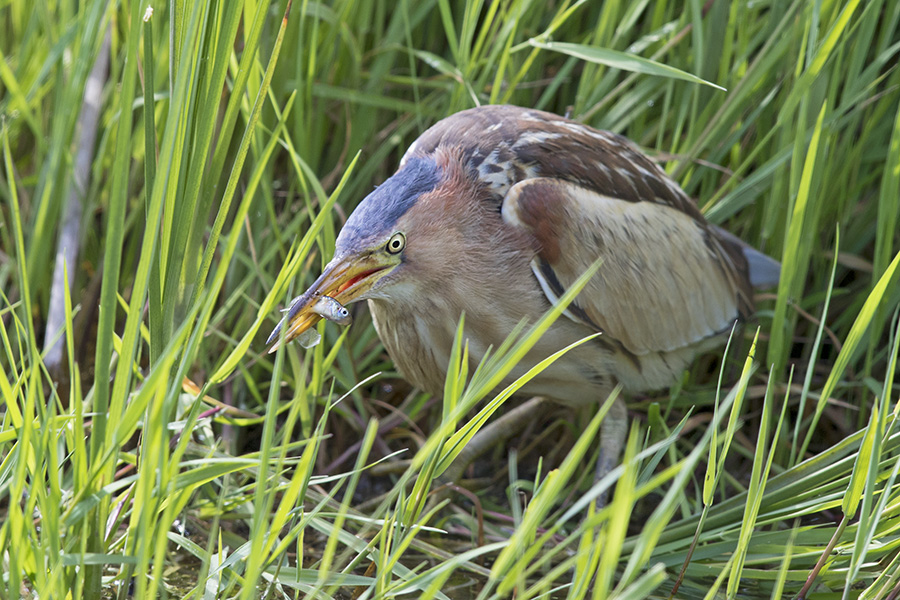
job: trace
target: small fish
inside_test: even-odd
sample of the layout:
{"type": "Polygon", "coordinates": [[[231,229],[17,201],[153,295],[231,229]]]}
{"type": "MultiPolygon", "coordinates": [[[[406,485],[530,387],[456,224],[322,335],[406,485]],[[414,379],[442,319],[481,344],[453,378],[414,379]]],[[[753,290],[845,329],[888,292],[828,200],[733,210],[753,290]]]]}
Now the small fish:
{"type": "Polygon", "coordinates": [[[312,307],[312,311],[324,318],[337,324],[343,326],[350,325],[352,321],[352,317],[347,308],[330,296],[322,295],[312,307]]]}

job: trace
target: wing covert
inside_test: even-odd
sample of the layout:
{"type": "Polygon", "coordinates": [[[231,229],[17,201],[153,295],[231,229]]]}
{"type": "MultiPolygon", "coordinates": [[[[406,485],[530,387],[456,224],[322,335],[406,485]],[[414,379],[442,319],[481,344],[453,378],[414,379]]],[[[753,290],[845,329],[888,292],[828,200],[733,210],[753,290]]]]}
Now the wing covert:
{"type": "Polygon", "coordinates": [[[513,185],[503,201],[502,214],[506,223],[530,232],[537,252],[531,267],[551,302],[598,258],[603,257],[603,264],[566,313],[568,317],[603,331],[636,355],[670,351],[692,345],[731,328],[735,320],[750,313],[750,290],[741,256],[728,250],[711,227],[675,207],[649,201],[637,202],[609,197],[575,183],[552,178],[532,178],[513,185]]]}

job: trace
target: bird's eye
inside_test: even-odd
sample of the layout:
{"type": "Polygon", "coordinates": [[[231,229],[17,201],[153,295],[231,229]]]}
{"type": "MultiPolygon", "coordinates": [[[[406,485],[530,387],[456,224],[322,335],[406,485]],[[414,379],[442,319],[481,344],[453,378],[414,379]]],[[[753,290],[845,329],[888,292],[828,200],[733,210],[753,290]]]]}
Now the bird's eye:
{"type": "Polygon", "coordinates": [[[393,235],[389,240],[386,246],[387,251],[392,254],[396,254],[402,251],[405,246],[406,241],[405,237],[402,233],[398,232],[393,235]]]}

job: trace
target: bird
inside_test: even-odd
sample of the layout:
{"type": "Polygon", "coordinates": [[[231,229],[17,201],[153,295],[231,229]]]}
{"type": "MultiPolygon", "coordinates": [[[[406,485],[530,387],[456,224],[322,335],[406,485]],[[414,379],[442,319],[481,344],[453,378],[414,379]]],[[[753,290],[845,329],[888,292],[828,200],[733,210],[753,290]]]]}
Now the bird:
{"type": "MultiPolygon", "coordinates": [[[[452,114],[427,129],[407,150],[395,172],[358,204],[337,235],[334,256],[308,290],[294,301],[267,341],[272,351],[306,331],[322,317],[312,309],[322,295],[345,305],[366,299],[378,334],[396,367],[412,385],[441,397],[461,314],[470,360],[476,366],[490,348],[497,348],[522,320],[534,322],[548,311],[581,274],[601,259],[597,272],[507,377],[509,384],[542,359],[590,335],[600,334],[566,353],[525,385],[521,393],[569,406],[581,406],[602,400],[618,385],[631,394],[663,389],[676,381],[697,355],[723,344],[736,322],[748,320],[754,312],[753,289],[777,285],[781,264],[706,220],[694,201],[660,167],[627,138],[545,111],[507,105],[485,105],[452,114]]],[[[601,425],[597,477],[606,473],[618,462],[628,424],[625,402],[619,397],[601,425]]],[[[479,452],[510,433],[509,415],[476,443],[479,452]]],[[[534,405],[527,403],[511,412],[521,421],[532,418],[534,405]]]]}

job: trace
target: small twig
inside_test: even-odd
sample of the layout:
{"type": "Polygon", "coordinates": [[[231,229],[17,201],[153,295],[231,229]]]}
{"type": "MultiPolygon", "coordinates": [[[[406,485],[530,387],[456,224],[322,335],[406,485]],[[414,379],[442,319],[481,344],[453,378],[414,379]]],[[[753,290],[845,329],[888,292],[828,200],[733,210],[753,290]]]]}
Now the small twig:
{"type": "Polygon", "coordinates": [[[849,521],[845,514],[831,539],[822,553],[815,566],[809,574],[807,580],[795,600],[805,600],[815,581],[815,580],[831,554],[844,531],[849,521]]]}
{"type": "Polygon", "coordinates": [[[476,511],[477,533],[477,546],[484,546],[485,542],[484,525],[484,511],[480,500],[473,492],[454,483],[448,483],[433,490],[431,494],[439,498],[444,488],[448,489],[464,496],[471,501],[476,511]]]}
{"type": "Polygon", "coordinates": [[[885,600],[896,600],[900,594],[900,581],[898,581],[894,588],[891,591],[885,598],[885,600]]]}
{"type": "MultiPolygon", "coordinates": [[[[807,321],[818,327],[820,324],[820,319],[809,313],[801,308],[793,301],[789,300],[787,305],[807,321]]],[[[826,334],[832,342],[839,353],[842,348],[842,343],[834,331],[826,325],[824,329],[826,334]]],[[[766,300],[773,300],[777,299],[777,294],[771,293],[761,293],[755,295],[755,300],[761,301],[766,300]]]]}
{"type": "MultiPolygon", "coordinates": [[[[358,451],[361,446],[361,441],[357,441],[343,452],[343,453],[322,469],[322,473],[333,473],[345,462],[358,451]]],[[[387,417],[380,421],[378,432],[379,437],[392,429],[399,426],[404,420],[408,420],[408,418],[402,410],[398,410],[387,417]]],[[[433,401],[429,399],[429,404],[433,401]]]]}
{"type": "Polygon", "coordinates": [[[111,38],[108,28],[104,40],[85,85],[81,110],[78,121],[80,126],[78,147],[70,186],[66,201],[64,220],[58,241],[45,334],[45,364],[51,374],[58,375],[62,361],[63,344],[59,332],[63,329],[65,320],[65,284],[67,270],[69,287],[73,284],[80,241],[83,196],[87,193],[101,109],[101,99],[108,68],[111,38]]]}

